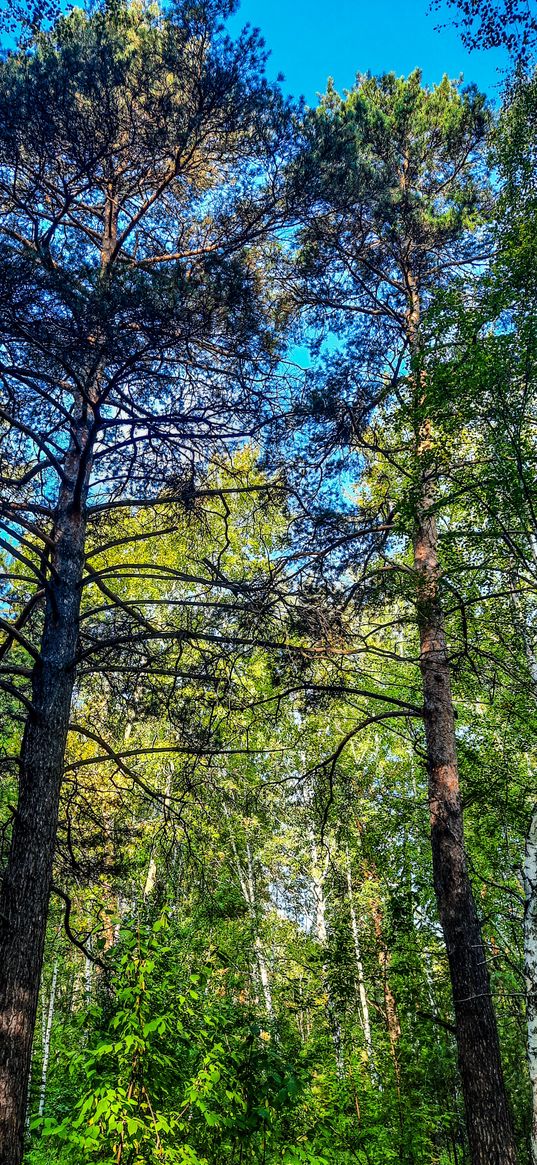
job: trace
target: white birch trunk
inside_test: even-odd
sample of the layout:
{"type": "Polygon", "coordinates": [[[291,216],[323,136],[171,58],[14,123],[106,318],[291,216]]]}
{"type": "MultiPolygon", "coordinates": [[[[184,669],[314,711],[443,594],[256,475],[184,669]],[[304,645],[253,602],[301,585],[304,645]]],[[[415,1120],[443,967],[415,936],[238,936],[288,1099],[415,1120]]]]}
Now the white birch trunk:
{"type": "Polygon", "coordinates": [[[361,956],[358,927],[353,895],[351,866],[348,845],[346,845],[345,852],[347,883],[352,932],[355,956],[359,999],[367,1054],[371,1062],[373,1058],[373,1049],[369,1009],[365,986],[364,971],[361,956]]]}
{"type": "Polygon", "coordinates": [[[256,898],[254,872],[250,844],[247,842],[248,880],[248,888],[251,912],[256,930],[254,945],[255,949],[262,991],[267,1013],[272,1020],[273,1017],[273,1006],[269,974],[261,939],[257,930],[256,898]]]}
{"type": "MultiPolygon", "coordinates": [[[[155,888],[157,877],[157,863],[155,853],[151,851],[143,892],[143,898],[147,899],[155,888]]],[[[171,765],[167,771],[166,787],[161,812],[162,819],[166,821],[170,812],[173,772],[171,765]]],[[[127,726],[130,732],[130,725],[127,726]]]]}
{"type": "Polygon", "coordinates": [[[317,846],[314,834],[310,830],[311,856],[311,875],[315,908],[315,933],[317,941],[322,947],[326,946],[327,938],[326,913],[326,901],[324,891],[324,884],[328,867],[328,857],[322,868],[319,863],[317,846]]]}
{"type": "Polygon", "coordinates": [[[30,1132],[30,1126],[32,1117],[31,1106],[31,1090],[33,1073],[34,1063],[34,1049],[33,1049],[30,1063],[30,1067],[28,1080],[27,1099],[27,1103],[25,1119],[25,1126],[26,1136],[29,1136],[30,1132]]]}
{"type": "Polygon", "coordinates": [[[91,1006],[92,990],[92,963],[90,958],[86,956],[84,971],[85,993],[85,999],[86,1007],[91,1006]]]}
{"type": "Polygon", "coordinates": [[[533,808],[531,820],[526,841],[524,871],[525,905],[524,934],[524,966],[526,985],[527,1030],[527,1050],[528,1066],[532,1092],[531,1157],[531,1165],[537,1165],[537,803],[533,808]]]}
{"type": "MultiPolygon", "coordinates": [[[[530,1149],[531,1165],[537,1165],[537,804],[534,804],[525,845],[524,878],[525,903],[524,920],[524,968],[526,988],[527,1057],[532,1097],[532,1111],[530,1149]]],[[[533,645],[528,636],[525,623],[523,634],[525,651],[531,676],[534,697],[537,701],[537,660],[533,645]]],[[[533,562],[537,568],[537,540],[531,535],[531,547],[533,562]]]]}
{"type": "MultiPolygon", "coordinates": [[[[327,940],[328,936],[326,918],[326,900],[324,888],[329,862],[329,854],[322,865],[320,864],[318,850],[314,832],[310,826],[309,833],[311,852],[311,877],[315,910],[315,936],[320,948],[326,953],[327,940]]],[[[326,958],[323,958],[322,975],[327,998],[327,1011],[330,1031],[334,1047],[338,1076],[342,1078],[344,1069],[342,1050],[341,1030],[338,1017],[331,998],[326,958]]]]}
{"type": "Polygon", "coordinates": [[[155,886],[157,869],[156,862],[154,855],[152,853],[149,863],[144,887],[143,894],[145,900],[151,893],[155,886]]]}
{"type": "Polygon", "coordinates": [[[261,939],[258,932],[255,883],[252,854],[249,842],[247,844],[247,868],[245,872],[239,856],[232,830],[227,808],[224,804],[224,812],[228,820],[228,830],[240,887],[245,902],[254,928],[254,946],[259,982],[267,1013],[270,1019],[274,1018],[273,1004],[271,990],[270,977],[261,939]]]}
{"type": "Polygon", "coordinates": [[[42,1116],[44,1110],[51,1037],[52,1025],[54,1013],[58,968],[58,959],[54,964],[51,985],[48,1008],[44,1030],[42,1071],[40,1088],[38,1114],[42,1116]]]}
{"type": "Polygon", "coordinates": [[[257,934],[254,944],[257,962],[264,1001],[267,1013],[272,1020],[273,1017],[273,1006],[270,982],[269,974],[267,964],[265,958],[261,940],[257,934]]]}

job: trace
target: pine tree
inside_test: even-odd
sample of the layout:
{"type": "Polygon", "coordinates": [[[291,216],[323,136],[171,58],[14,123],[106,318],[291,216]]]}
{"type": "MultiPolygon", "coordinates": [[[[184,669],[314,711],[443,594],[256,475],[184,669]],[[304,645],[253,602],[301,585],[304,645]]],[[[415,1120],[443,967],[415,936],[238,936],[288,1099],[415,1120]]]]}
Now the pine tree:
{"type": "MultiPolygon", "coordinates": [[[[198,469],[217,448],[222,452],[263,423],[271,408],[264,386],[277,358],[258,262],[263,239],[281,222],[279,168],[288,143],[288,111],[278,92],[263,80],[264,52],[256,33],[247,32],[231,43],[221,24],[234,5],[208,2],[179,4],[165,13],[151,6],[105,3],[88,14],[77,9],[2,62],[0,71],[1,177],[0,241],[1,389],[1,515],[4,549],[25,570],[26,600],[13,619],[3,621],[3,678],[26,716],[20,749],[18,796],[1,893],[0,1016],[0,1161],[14,1165],[21,1160],[25,1102],[50,890],[64,758],[77,664],[95,645],[81,650],[80,604],[83,587],[92,586],[114,606],[115,594],[85,560],[88,536],[111,510],[190,504],[198,469]]],[[[129,628],[110,636],[101,658],[134,635],[150,640],[159,636],[141,612],[133,607],[129,628]]]]}
{"type": "MultiPolygon", "coordinates": [[[[391,507],[391,531],[412,541],[412,557],[405,569],[413,579],[415,620],[419,638],[434,880],[437,904],[449,960],[459,1059],[472,1161],[481,1165],[515,1161],[515,1146],[502,1073],[499,1043],[482,938],[465,853],[449,652],[446,635],[438,529],[439,486],[450,451],[441,449],[435,426],[435,388],[429,369],[432,339],[427,313],[433,299],[467,265],[470,269],[484,254],[483,222],[490,196],[483,174],[483,144],[487,118],[484,100],[471,88],[462,92],[445,78],[437,88],[423,89],[418,71],[406,79],[361,77],[343,100],[330,88],[312,122],[311,181],[314,214],[304,232],[294,295],[323,327],[335,326],[348,355],[337,354],[325,404],[318,409],[320,436],[324,419],[326,448],[338,443],[374,449],[376,457],[405,475],[406,484],[391,507]],[[372,430],[363,431],[369,417],[372,430]]],[[[379,537],[385,537],[385,525],[378,519],[379,537]]]]}

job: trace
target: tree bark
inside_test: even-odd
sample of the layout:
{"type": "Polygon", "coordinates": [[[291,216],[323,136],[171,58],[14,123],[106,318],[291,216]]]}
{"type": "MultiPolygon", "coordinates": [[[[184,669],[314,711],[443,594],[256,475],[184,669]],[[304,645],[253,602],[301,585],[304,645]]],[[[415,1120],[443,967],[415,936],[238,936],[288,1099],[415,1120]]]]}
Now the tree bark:
{"type": "MultiPolygon", "coordinates": [[[[87,527],[86,505],[92,469],[104,355],[103,338],[98,323],[87,335],[85,384],[76,391],[57,494],[41,644],[32,672],[32,707],[26,722],[21,746],[18,801],[13,821],[10,850],[0,889],[0,1165],[21,1165],[24,1151],[24,1131],[33,1040],[43,960],[65,755],[75,677],[87,527]]],[[[117,236],[117,201],[112,184],[106,193],[101,244],[101,288],[105,288],[117,236]]]]}
{"type": "Polygon", "coordinates": [[[537,1165],[537,805],[534,805],[526,841],[524,871],[525,903],[524,932],[524,965],[526,985],[527,1051],[528,1067],[532,1093],[531,1146],[531,1165],[537,1165]]]}
{"type": "MultiPolygon", "coordinates": [[[[408,303],[405,331],[411,360],[418,474],[418,490],[413,539],[417,618],[419,633],[427,761],[428,791],[434,888],[447,953],[455,1017],[457,1050],[472,1165],[516,1165],[516,1145],[503,1076],[498,1032],[483,941],[466,860],[450,667],[443,609],[439,592],[440,566],[435,506],[437,483],[431,423],[427,407],[427,376],[422,360],[420,333],[421,303],[419,281],[414,273],[411,248],[404,272],[408,303]]],[[[407,171],[404,165],[401,182],[403,193],[407,191],[407,171]]]]}
{"type": "Polygon", "coordinates": [[[64,479],[59,491],[49,583],[47,587],[44,621],[40,653],[32,673],[32,709],[27,718],[21,748],[18,804],[13,821],[10,851],[0,893],[0,1165],[20,1165],[23,1154],[24,1124],[33,1035],[36,1019],[52,875],[64,759],[75,673],[86,525],[84,514],[90,465],[89,444],[91,422],[87,403],[82,403],[64,465],[64,479]]]}
{"type": "Polygon", "coordinates": [[[364,970],[361,953],[357,919],[354,901],[351,864],[348,843],[345,847],[345,865],[352,934],[355,955],[358,993],[368,1061],[371,1066],[373,1062],[373,1047],[369,1008],[365,984],[364,970]]]}
{"type": "Polygon", "coordinates": [[[254,946],[259,980],[268,1017],[272,1020],[274,1015],[270,979],[268,968],[258,926],[258,912],[253,864],[250,843],[246,842],[247,856],[247,870],[245,871],[241,862],[234,836],[229,812],[224,803],[224,813],[228,822],[228,830],[241,890],[254,930],[254,946]]]}
{"type": "Polygon", "coordinates": [[[502,1072],[499,1041],[482,936],[466,862],[449,662],[442,609],[438,591],[439,570],[437,529],[433,511],[434,489],[432,471],[425,469],[422,476],[422,488],[414,539],[414,561],[417,583],[417,603],[420,640],[420,665],[423,687],[430,821],[435,894],[447,950],[456,1023],[458,1058],[465,1105],[472,1165],[514,1165],[516,1158],[515,1141],[502,1072]]]}
{"type": "Polygon", "coordinates": [[[396,1003],[390,983],[389,972],[389,954],[383,932],[383,925],[381,904],[378,897],[373,903],[372,912],[375,935],[378,947],[378,959],[381,976],[384,1001],[384,1011],[398,1094],[400,1095],[400,1080],[401,1074],[397,1050],[401,1035],[401,1029],[398,1017],[396,1003]]]}
{"type": "MultiPolygon", "coordinates": [[[[528,1069],[531,1087],[531,1114],[530,1157],[531,1165],[537,1165],[537,804],[534,803],[526,837],[523,876],[525,902],[524,907],[524,969],[526,988],[526,1025],[527,1037],[526,1046],[528,1069]]],[[[533,696],[537,703],[537,660],[534,644],[527,625],[524,611],[520,609],[515,592],[513,596],[514,615],[520,617],[525,653],[531,677],[533,696]]],[[[534,536],[530,535],[531,556],[533,564],[537,569],[537,543],[534,536]]]]}
{"type": "Polygon", "coordinates": [[[323,958],[322,969],[322,981],[327,1003],[327,1021],[334,1049],[335,1058],[338,1077],[342,1080],[344,1073],[344,1063],[342,1045],[341,1027],[338,1014],[337,1006],[333,998],[330,982],[328,958],[328,931],[326,921],[326,906],[325,883],[329,862],[328,853],[322,866],[320,862],[314,828],[311,824],[308,829],[311,851],[311,872],[312,894],[315,912],[314,935],[323,958]]]}
{"type": "Polygon", "coordinates": [[[255,934],[254,945],[263,996],[267,1013],[270,1019],[274,1017],[270,978],[262,942],[257,926],[257,912],[255,878],[250,843],[246,843],[248,870],[247,877],[248,891],[251,913],[255,928],[255,934]]]}
{"type": "Polygon", "coordinates": [[[45,1104],[48,1069],[52,1028],[54,1013],[58,968],[58,960],[56,959],[54,964],[48,1005],[48,1009],[44,1012],[43,1055],[40,1089],[38,1112],[39,1116],[43,1115],[45,1104]]]}

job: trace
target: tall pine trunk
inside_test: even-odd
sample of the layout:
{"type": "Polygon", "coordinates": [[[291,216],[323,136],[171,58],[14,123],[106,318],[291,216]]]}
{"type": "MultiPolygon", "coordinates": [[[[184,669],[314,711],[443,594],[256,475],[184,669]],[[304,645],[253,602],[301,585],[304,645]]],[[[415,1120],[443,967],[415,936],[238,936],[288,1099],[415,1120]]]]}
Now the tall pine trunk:
{"type": "Polygon", "coordinates": [[[516,1146],[503,1075],[496,1018],[491,993],[485,950],[466,860],[450,667],[443,609],[439,592],[440,568],[437,527],[434,510],[437,491],[431,421],[427,414],[427,378],[421,360],[419,328],[421,308],[419,286],[410,262],[404,273],[408,293],[407,340],[413,364],[414,403],[419,484],[414,530],[414,562],[427,761],[428,791],[434,888],[447,953],[455,1018],[457,1050],[472,1165],[516,1165],[516,1146]]]}
{"type": "MultiPolygon", "coordinates": [[[[32,708],[26,721],[21,750],[17,809],[14,815],[10,851],[0,890],[0,1165],[21,1165],[24,1151],[24,1132],[33,1039],[36,1020],[50,898],[66,744],[69,727],[78,646],[87,525],[87,497],[92,469],[105,343],[98,323],[88,332],[85,386],[76,392],[57,497],[41,644],[32,673],[32,708]]],[[[101,244],[100,288],[105,291],[117,233],[117,201],[112,183],[106,193],[101,244]]]]}
{"type": "Polygon", "coordinates": [[[434,484],[431,472],[425,470],[422,476],[422,490],[415,530],[414,547],[420,644],[420,665],[423,687],[430,821],[435,894],[447,951],[454,1005],[459,1066],[464,1098],[472,1165],[514,1165],[516,1158],[515,1142],[503,1077],[496,1020],[492,1000],[484,946],[466,861],[449,664],[442,607],[438,591],[439,570],[437,529],[433,511],[434,484]]]}
{"type": "Polygon", "coordinates": [[[51,885],[66,742],[69,724],[78,636],[86,525],[84,514],[90,462],[88,408],[83,405],[65,461],[65,476],[59,494],[54,533],[54,547],[47,590],[41,646],[32,676],[32,707],[26,722],[21,749],[18,805],[14,814],[10,851],[0,893],[0,1165],[18,1165],[22,1162],[25,1115],[33,1036],[36,1019],[51,885]]]}

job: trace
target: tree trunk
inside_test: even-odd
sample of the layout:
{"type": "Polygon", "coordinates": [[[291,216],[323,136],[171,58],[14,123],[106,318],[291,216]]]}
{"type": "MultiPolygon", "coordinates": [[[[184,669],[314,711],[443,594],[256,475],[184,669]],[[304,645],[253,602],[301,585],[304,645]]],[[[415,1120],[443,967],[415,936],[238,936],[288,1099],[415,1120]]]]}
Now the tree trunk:
{"type": "Polygon", "coordinates": [[[85,542],[84,508],[90,467],[84,453],[90,430],[85,406],[65,461],[65,479],[60,489],[54,533],[54,549],[48,586],[40,655],[34,666],[32,682],[32,708],[25,726],[21,750],[18,806],[14,815],[10,851],[0,893],[0,1165],[20,1165],[23,1154],[24,1124],[33,1035],[37,1010],[52,875],[64,759],[74,681],[85,542]]]}
{"type": "Polygon", "coordinates": [[[228,821],[228,830],[241,890],[254,930],[254,946],[258,975],[268,1017],[272,1020],[274,1017],[270,978],[262,942],[259,933],[254,871],[250,843],[246,843],[247,855],[247,870],[245,871],[240,860],[232,829],[230,815],[224,803],[224,813],[228,821]]]}
{"type": "MultiPolygon", "coordinates": [[[[434,888],[448,959],[455,1017],[458,1058],[472,1165],[513,1165],[517,1161],[514,1134],[504,1083],[498,1033],[482,935],[466,861],[449,656],[447,647],[443,609],[439,593],[440,564],[438,550],[438,535],[434,509],[437,490],[437,479],[431,421],[427,414],[427,376],[422,360],[420,333],[421,305],[419,283],[412,266],[412,252],[404,274],[408,295],[406,335],[411,361],[419,486],[414,527],[414,562],[427,761],[428,791],[434,888]]],[[[404,167],[401,188],[406,189],[407,175],[404,167]]]]}
{"type": "Polygon", "coordinates": [[[401,1035],[401,1031],[395,999],[391,987],[389,976],[389,954],[383,932],[381,901],[377,898],[373,903],[372,910],[373,924],[378,947],[378,959],[382,982],[385,1017],[398,1094],[400,1095],[400,1070],[397,1050],[401,1035]]]}
{"type": "MultiPolygon", "coordinates": [[[[13,823],[10,851],[0,890],[0,1165],[21,1165],[24,1149],[24,1131],[32,1048],[44,951],[66,743],[69,727],[78,643],[87,522],[86,507],[93,461],[96,424],[104,356],[103,338],[98,324],[87,333],[87,374],[83,388],[76,391],[57,496],[41,646],[32,672],[32,708],[26,721],[21,750],[18,801],[13,823]]],[[[106,192],[101,245],[101,287],[105,287],[117,237],[118,202],[112,182],[106,192]]]]}
{"type": "MultiPolygon", "coordinates": [[[[524,912],[524,970],[526,986],[526,1023],[527,1037],[526,1050],[531,1089],[531,1118],[530,1155],[531,1165],[537,1165],[537,804],[534,803],[526,839],[523,875],[525,901],[524,912]]],[[[537,703],[537,659],[524,612],[519,605],[515,591],[513,595],[514,615],[520,617],[525,653],[531,677],[533,696],[537,703]]],[[[537,542],[534,535],[530,535],[532,565],[537,569],[537,542]]]]}
{"type": "Polygon", "coordinates": [[[527,1050],[528,1066],[532,1092],[531,1155],[531,1165],[537,1165],[537,805],[534,805],[526,842],[524,870],[525,904],[524,931],[524,953],[526,988],[527,1030],[527,1050]]]}
{"type": "Polygon", "coordinates": [[[250,845],[248,841],[246,845],[247,852],[248,874],[248,894],[251,907],[251,914],[256,930],[254,944],[259,974],[266,1010],[270,1019],[274,1018],[270,978],[262,942],[257,927],[257,911],[255,881],[253,863],[250,845]]]}
{"type": "Polygon", "coordinates": [[[44,1015],[45,1022],[44,1027],[42,1071],[41,1077],[38,1113],[41,1117],[44,1111],[51,1039],[58,971],[58,959],[54,964],[51,985],[48,1008],[44,1015]]]}
{"type": "Polygon", "coordinates": [[[366,991],[363,964],[361,954],[357,919],[354,901],[351,864],[348,844],[346,844],[345,853],[346,876],[353,941],[355,955],[358,991],[368,1062],[373,1063],[373,1048],[369,1008],[366,991]]]}
{"type": "Polygon", "coordinates": [[[329,968],[327,957],[328,932],[326,921],[326,910],[325,883],[329,861],[328,853],[322,866],[319,861],[319,855],[313,825],[308,828],[311,851],[311,871],[312,893],[315,910],[315,924],[314,931],[316,941],[323,956],[322,971],[323,990],[327,1001],[327,1019],[334,1050],[338,1077],[342,1079],[344,1072],[344,1064],[342,1046],[341,1026],[336,1005],[334,1001],[330,983],[329,968]]]}
{"type": "Polygon", "coordinates": [[[428,778],[428,790],[435,893],[448,956],[456,1023],[458,1059],[464,1097],[472,1165],[512,1165],[516,1160],[514,1136],[503,1078],[496,1020],[492,1001],[484,946],[466,862],[449,665],[442,608],[438,593],[439,568],[436,524],[433,511],[434,485],[431,471],[426,469],[422,476],[422,490],[414,541],[414,563],[417,580],[417,600],[420,641],[420,665],[423,686],[428,778]]]}

